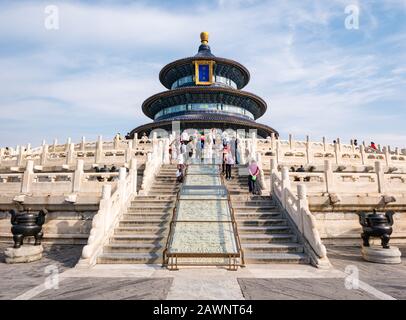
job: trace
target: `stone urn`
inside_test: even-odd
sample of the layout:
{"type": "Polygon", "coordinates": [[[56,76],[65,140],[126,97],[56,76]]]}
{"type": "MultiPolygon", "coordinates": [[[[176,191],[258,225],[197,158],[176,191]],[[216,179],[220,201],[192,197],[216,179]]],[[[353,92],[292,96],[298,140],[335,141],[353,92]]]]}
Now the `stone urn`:
{"type": "Polygon", "coordinates": [[[14,248],[17,249],[23,245],[23,241],[25,237],[31,236],[35,238],[35,246],[41,245],[41,241],[43,236],[42,227],[45,221],[45,217],[48,212],[46,209],[42,209],[42,210],[36,213],[29,210],[23,212],[19,212],[15,210],[8,211],[11,215],[11,225],[12,223],[11,231],[13,235],[14,244],[14,248]]]}
{"type": "Polygon", "coordinates": [[[392,234],[393,216],[396,213],[393,211],[387,211],[384,215],[383,213],[379,213],[374,209],[372,214],[360,213],[359,217],[359,221],[362,226],[363,232],[361,236],[363,240],[363,247],[370,247],[369,240],[370,237],[377,237],[381,239],[381,244],[384,249],[389,249],[390,234],[392,234]]]}

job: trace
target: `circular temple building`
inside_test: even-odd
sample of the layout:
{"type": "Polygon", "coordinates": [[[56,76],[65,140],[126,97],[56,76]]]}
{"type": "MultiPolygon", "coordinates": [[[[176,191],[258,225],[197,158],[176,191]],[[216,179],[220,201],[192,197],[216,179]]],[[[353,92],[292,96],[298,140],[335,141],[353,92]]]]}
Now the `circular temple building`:
{"type": "Polygon", "coordinates": [[[144,101],[142,107],[143,113],[155,121],[134,129],[131,133],[132,138],[136,133],[139,135],[145,132],[149,135],[151,131],[161,129],[172,132],[173,124],[177,122],[180,130],[191,129],[201,130],[214,128],[224,130],[231,129],[236,130],[244,130],[246,134],[253,130],[257,131],[258,136],[265,138],[273,133],[278,136],[277,132],[271,127],[254,122],[266,112],[267,108],[266,102],[256,95],[242,90],[248,83],[250,79],[250,73],[244,66],[235,61],[214,56],[208,44],[208,32],[201,32],[201,43],[198,52],[195,56],[174,61],[165,66],[161,71],[159,77],[161,82],[168,90],[154,95],[144,101]]]}

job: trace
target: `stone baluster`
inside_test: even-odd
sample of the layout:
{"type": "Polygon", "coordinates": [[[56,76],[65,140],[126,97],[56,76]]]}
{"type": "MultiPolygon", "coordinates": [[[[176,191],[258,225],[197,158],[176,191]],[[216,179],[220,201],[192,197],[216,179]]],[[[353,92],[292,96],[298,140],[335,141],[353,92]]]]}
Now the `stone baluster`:
{"type": "Polygon", "coordinates": [[[304,213],[303,211],[307,209],[309,206],[307,198],[307,189],[306,185],[302,184],[298,184],[297,187],[298,200],[297,205],[298,213],[299,217],[298,222],[298,228],[302,235],[304,235],[304,225],[303,221],[304,213]]]}
{"type": "Polygon", "coordinates": [[[283,159],[282,150],[281,144],[279,138],[276,142],[276,161],[279,165],[283,159]]]}
{"type": "Polygon", "coordinates": [[[24,148],[23,146],[22,146],[18,148],[17,161],[17,166],[21,166],[23,165],[25,153],[24,148]]]}
{"type": "Polygon", "coordinates": [[[98,135],[98,140],[96,144],[96,149],[95,162],[98,164],[102,162],[103,160],[103,140],[101,134],[99,137],[98,135]]]}
{"type": "Polygon", "coordinates": [[[118,134],[114,136],[113,143],[113,148],[114,150],[118,150],[120,147],[120,141],[119,136],[118,134]]]}
{"type": "Polygon", "coordinates": [[[67,152],[66,163],[68,165],[70,165],[74,163],[75,153],[74,148],[74,144],[72,143],[71,142],[68,146],[67,152]]]}
{"type": "Polygon", "coordinates": [[[5,148],[0,148],[0,166],[1,164],[1,163],[4,157],[5,152],[5,148]]]}
{"type": "Polygon", "coordinates": [[[313,157],[310,139],[309,135],[306,135],[306,163],[309,164],[312,162],[313,158],[313,157]]]}
{"type": "Polygon", "coordinates": [[[73,192],[80,192],[82,182],[84,174],[84,160],[80,159],[78,161],[77,159],[77,164],[76,169],[74,173],[73,184],[73,192]]]}
{"type": "Polygon", "coordinates": [[[360,146],[360,150],[361,164],[364,165],[365,165],[365,148],[364,144],[361,144],[360,146]]]}
{"type": "Polygon", "coordinates": [[[130,162],[129,174],[131,175],[132,183],[132,193],[138,194],[137,193],[137,172],[137,160],[136,158],[132,158],[130,162]]]}
{"type": "Polygon", "coordinates": [[[84,152],[85,150],[86,141],[85,136],[82,136],[81,145],[81,151],[84,152]]]}
{"type": "Polygon", "coordinates": [[[71,138],[69,137],[68,136],[67,141],[65,147],[65,151],[68,152],[70,147],[70,145],[72,142],[71,138]]]}
{"type": "Polygon", "coordinates": [[[326,137],[324,137],[322,138],[323,146],[323,151],[326,152],[327,148],[326,141],[326,137]]]}
{"type": "Polygon", "coordinates": [[[164,151],[163,159],[163,163],[166,164],[170,164],[170,155],[169,151],[170,147],[170,139],[166,138],[164,140],[164,148],[163,153],[164,151]]]}
{"type": "Polygon", "coordinates": [[[335,160],[336,164],[340,164],[341,162],[342,157],[341,156],[341,147],[338,139],[336,143],[334,146],[335,160]]]}
{"type": "Polygon", "coordinates": [[[377,176],[378,190],[379,193],[384,193],[387,191],[385,178],[384,175],[384,170],[382,166],[382,162],[378,161],[376,161],[375,164],[375,171],[377,176]]]}
{"type": "Polygon", "coordinates": [[[396,147],[395,149],[395,153],[398,157],[400,154],[400,152],[398,147],[396,147]]]}
{"type": "Polygon", "coordinates": [[[277,164],[276,159],[272,158],[270,160],[270,195],[272,195],[273,189],[273,185],[274,181],[273,176],[274,172],[276,175],[277,171],[277,164]]]}
{"type": "Polygon", "coordinates": [[[326,187],[326,192],[329,193],[333,193],[335,190],[335,185],[334,176],[332,168],[332,164],[330,160],[325,160],[324,166],[324,170],[326,187]]]}
{"type": "Polygon", "coordinates": [[[127,169],[124,167],[120,167],[119,171],[119,175],[118,188],[121,190],[120,193],[123,196],[120,196],[120,200],[122,206],[123,205],[125,204],[125,197],[124,195],[129,191],[127,190],[126,189],[126,185],[127,169]]]}
{"type": "MultiPolygon", "coordinates": [[[[106,184],[102,186],[102,197],[99,206],[99,212],[104,210],[104,214],[99,217],[101,225],[100,227],[104,230],[104,234],[108,232],[108,229],[109,225],[108,221],[110,218],[111,209],[112,203],[111,199],[112,193],[112,187],[110,184],[106,184]],[[101,218],[104,218],[104,221],[101,221],[101,218]]],[[[121,201],[121,196],[120,199],[121,201]]]]}
{"type": "Polygon", "coordinates": [[[25,172],[24,172],[22,181],[21,192],[24,193],[29,193],[31,190],[33,180],[34,176],[34,162],[33,160],[29,160],[27,163],[25,172]]]}
{"type": "Polygon", "coordinates": [[[134,133],[133,140],[134,141],[133,145],[134,147],[138,145],[138,133],[134,133]]]}
{"type": "Polygon", "coordinates": [[[125,162],[128,163],[130,162],[133,156],[133,140],[128,140],[128,147],[125,151],[125,162]]]}
{"type": "Polygon", "coordinates": [[[275,153],[276,147],[276,137],[274,132],[272,132],[271,135],[271,149],[273,153],[275,153]]]}
{"type": "Polygon", "coordinates": [[[386,166],[389,166],[391,163],[391,155],[389,149],[389,145],[388,147],[384,146],[382,152],[383,150],[385,161],[386,166]]]}
{"type": "Polygon", "coordinates": [[[285,209],[286,207],[286,191],[290,189],[290,182],[289,171],[288,167],[284,166],[282,169],[282,204],[285,209]]]}
{"type": "Polygon", "coordinates": [[[46,165],[47,160],[48,158],[49,146],[46,144],[45,143],[42,147],[41,161],[40,162],[42,166],[46,165]]]}
{"type": "Polygon", "coordinates": [[[57,138],[54,139],[53,148],[53,152],[56,152],[56,147],[58,142],[57,138]]]}

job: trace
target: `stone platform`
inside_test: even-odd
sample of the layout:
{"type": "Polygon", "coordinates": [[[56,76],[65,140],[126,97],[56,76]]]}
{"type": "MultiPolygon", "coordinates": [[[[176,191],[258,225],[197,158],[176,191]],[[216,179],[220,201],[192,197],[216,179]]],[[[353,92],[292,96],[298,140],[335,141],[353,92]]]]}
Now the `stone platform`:
{"type": "MultiPolygon", "coordinates": [[[[0,255],[0,299],[37,299],[41,300],[54,299],[164,299],[171,300],[175,299],[196,300],[200,299],[219,300],[270,299],[360,299],[364,300],[375,299],[406,299],[406,259],[402,258],[402,263],[398,265],[385,265],[365,262],[360,255],[360,247],[328,247],[328,254],[333,267],[327,270],[318,269],[308,265],[250,265],[235,272],[228,271],[223,268],[205,268],[203,273],[201,267],[183,268],[176,272],[167,270],[158,265],[98,265],[92,268],[73,268],[79,258],[82,248],[78,246],[44,246],[44,256],[42,260],[26,264],[9,265],[5,263],[3,254],[0,255]],[[54,265],[59,271],[59,286],[55,289],[47,289],[44,284],[47,277],[46,268],[54,265]],[[347,289],[345,283],[348,274],[344,271],[350,267],[359,271],[359,284],[357,288],[347,289]]],[[[0,244],[0,252],[10,245],[0,244]]],[[[401,247],[402,254],[406,254],[406,247],[401,247]]]]}

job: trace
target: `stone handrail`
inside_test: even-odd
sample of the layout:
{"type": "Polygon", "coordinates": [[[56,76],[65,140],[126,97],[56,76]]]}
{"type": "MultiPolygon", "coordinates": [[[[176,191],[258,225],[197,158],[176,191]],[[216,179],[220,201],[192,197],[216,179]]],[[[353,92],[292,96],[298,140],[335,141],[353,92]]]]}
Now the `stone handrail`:
{"type": "Polygon", "coordinates": [[[331,162],[327,160],[324,166],[324,171],[320,172],[289,172],[291,184],[295,185],[302,184],[306,185],[308,193],[333,193],[348,194],[371,193],[384,194],[389,192],[394,193],[406,193],[406,173],[404,170],[393,173],[391,167],[384,167],[381,162],[377,161],[374,166],[365,166],[358,168],[358,172],[333,171],[331,162]]]}
{"type": "Polygon", "coordinates": [[[330,265],[329,261],[327,257],[327,252],[325,247],[322,243],[319,233],[316,227],[316,222],[314,217],[309,210],[309,205],[307,200],[306,189],[305,185],[301,184],[297,186],[297,197],[290,188],[290,182],[288,168],[283,168],[282,177],[278,174],[275,166],[271,176],[271,187],[273,194],[294,224],[301,237],[305,240],[305,248],[313,264],[319,267],[325,267],[330,265]]]}
{"type": "Polygon", "coordinates": [[[0,148],[0,167],[21,167],[26,165],[29,160],[34,160],[34,165],[48,166],[63,165],[65,164],[70,165],[75,164],[78,159],[83,159],[87,163],[103,163],[121,165],[128,162],[133,156],[145,154],[151,150],[152,146],[152,139],[146,139],[120,140],[115,138],[113,141],[103,141],[101,135],[97,142],[85,142],[84,138],[81,143],[77,144],[71,143],[69,138],[66,144],[59,145],[55,143],[51,145],[44,144],[40,147],[32,149],[30,146],[26,147],[19,146],[15,149],[11,148],[7,150],[4,148],[0,148]]]}
{"type": "Polygon", "coordinates": [[[139,194],[142,195],[146,195],[154,182],[155,178],[159,171],[160,167],[164,164],[170,164],[169,153],[168,151],[170,140],[169,138],[161,139],[161,140],[154,139],[153,144],[153,148],[152,152],[148,153],[141,187],[139,194]]]}
{"type": "Polygon", "coordinates": [[[114,232],[114,229],[117,225],[121,216],[127,209],[131,201],[137,192],[137,170],[136,159],[132,159],[129,173],[126,172],[126,168],[120,168],[118,185],[116,190],[112,195],[111,186],[107,184],[103,186],[102,198],[100,202],[99,210],[93,219],[90,233],[87,244],[83,249],[82,253],[82,257],[77,266],[90,266],[96,264],[97,258],[102,251],[104,245],[114,232]]]}
{"type": "Polygon", "coordinates": [[[3,194],[41,194],[57,194],[66,195],[82,193],[100,193],[102,189],[103,184],[108,184],[115,185],[118,178],[118,172],[95,173],[96,172],[85,173],[83,169],[84,161],[80,159],[74,172],[49,172],[51,173],[34,172],[34,162],[29,160],[24,173],[14,173],[0,174],[0,193],[3,194]]]}

